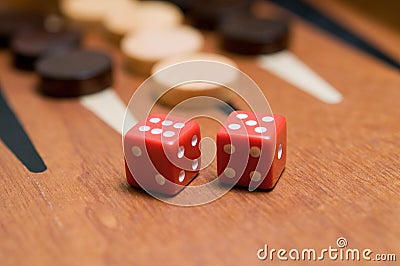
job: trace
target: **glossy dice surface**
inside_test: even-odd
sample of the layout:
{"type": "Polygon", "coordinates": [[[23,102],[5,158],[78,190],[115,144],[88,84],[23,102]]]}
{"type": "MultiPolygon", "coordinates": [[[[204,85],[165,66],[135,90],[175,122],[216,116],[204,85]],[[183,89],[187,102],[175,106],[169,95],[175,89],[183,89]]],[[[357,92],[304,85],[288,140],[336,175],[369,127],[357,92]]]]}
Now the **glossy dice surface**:
{"type": "Polygon", "coordinates": [[[217,170],[220,181],[226,184],[235,184],[238,186],[250,187],[264,189],[272,189],[278,180],[285,167],[286,159],[286,118],[280,115],[274,115],[241,111],[237,111],[230,114],[223,126],[219,130],[217,136],[217,170]]]}
{"type": "Polygon", "coordinates": [[[162,114],[152,114],[143,121],[138,123],[127,132],[124,137],[124,148],[126,164],[126,175],[128,183],[136,187],[141,187],[146,190],[160,193],[168,195],[174,195],[184,188],[197,174],[199,170],[201,153],[199,147],[200,137],[200,128],[197,122],[179,117],[169,116],[162,114]]]}

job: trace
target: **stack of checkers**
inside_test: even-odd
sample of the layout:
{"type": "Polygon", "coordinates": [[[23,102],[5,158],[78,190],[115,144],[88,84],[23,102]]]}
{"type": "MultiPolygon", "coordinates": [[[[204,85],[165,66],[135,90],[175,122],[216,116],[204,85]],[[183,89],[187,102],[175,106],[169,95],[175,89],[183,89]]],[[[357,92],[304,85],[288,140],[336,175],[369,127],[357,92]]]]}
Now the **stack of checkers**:
{"type": "Polygon", "coordinates": [[[35,71],[39,76],[40,82],[37,89],[44,95],[55,97],[74,97],[92,93],[106,89],[112,85],[112,58],[104,52],[81,48],[82,32],[67,25],[68,23],[61,17],[54,15],[19,13],[10,13],[0,14],[0,43],[1,47],[10,49],[13,56],[13,63],[16,68],[25,71],[35,71]]]}
{"type": "MultiPolygon", "coordinates": [[[[222,50],[234,53],[255,55],[276,52],[287,48],[289,36],[288,24],[282,20],[259,18],[252,13],[253,0],[218,0],[188,1],[172,0],[168,1],[104,0],[62,0],[60,8],[63,14],[78,23],[101,25],[111,40],[118,42],[124,55],[126,68],[134,74],[146,77],[172,64],[193,60],[206,60],[222,62],[237,67],[233,61],[221,55],[204,53],[204,38],[201,30],[213,30],[217,32],[222,50]],[[191,26],[184,22],[189,22],[191,26]]],[[[195,84],[173,88],[166,96],[157,95],[157,87],[154,93],[160,102],[173,106],[193,96],[208,96],[217,98],[224,101],[229,101],[232,95],[225,88],[216,86],[195,84]]],[[[164,82],[161,78],[158,82],[164,82]]]]}

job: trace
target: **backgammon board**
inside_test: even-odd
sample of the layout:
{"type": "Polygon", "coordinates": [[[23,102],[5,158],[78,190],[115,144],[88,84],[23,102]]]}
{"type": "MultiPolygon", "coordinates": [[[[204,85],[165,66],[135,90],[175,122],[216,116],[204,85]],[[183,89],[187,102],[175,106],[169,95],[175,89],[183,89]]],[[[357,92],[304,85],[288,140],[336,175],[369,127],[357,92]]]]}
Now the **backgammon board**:
{"type": "MultiPolygon", "coordinates": [[[[0,79],[3,93],[46,164],[47,170],[41,173],[30,173],[4,144],[0,142],[0,186],[1,190],[0,229],[0,265],[252,265],[277,262],[292,264],[294,260],[280,261],[275,252],[273,262],[268,258],[264,261],[259,258],[274,249],[285,249],[287,258],[291,249],[314,249],[318,252],[330,246],[340,250],[339,240],[345,240],[347,249],[372,250],[370,257],[376,259],[375,254],[395,254],[400,261],[400,125],[400,76],[398,71],[291,14],[292,34],[289,50],[339,91],[344,99],[338,104],[327,104],[298,89],[283,79],[260,67],[254,56],[239,55],[222,51],[218,44],[218,36],[212,32],[204,32],[205,44],[203,51],[223,54],[235,62],[239,68],[257,83],[267,98],[273,112],[287,116],[287,157],[286,168],[275,188],[270,192],[260,191],[250,192],[245,189],[233,189],[219,199],[201,206],[191,207],[179,207],[159,201],[139,189],[130,187],[126,180],[121,135],[85,108],[75,99],[58,99],[42,96],[37,91],[38,77],[36,73],[17,70],[12,65],[12,54],[7,50],[0,50],[0,79]]],[[[351,9],[333,1],[308,1],[314,6],[342,23],[399,61],[400,57],[400,35],[351,9]]],[[[135,90],[145,80],[144,76],[133,74],[124,68],[124,58],[120,49],[98,29],[89,28],[85,33],[83,42],[85,47],[98,49],[111,55],[114,61],[114,90],[126,105],[135,90]]],[[[216,161],[202,171],[197,179],[199,183],[215,178],[216,161]]],[[[204,136],[214,137],[219,124],[209,124],[201,129],[204,136]]],[[[326,255],[323,264],[337,263],[326,255]]],[[[395,262],[377,262],[376,265],[395,265],[395,262]]],[[[158,112],[168,112],[167,108],[159,105],[158,112]]],[[[286,12],[271,4],[273,9],[286,12]]],[[[360,262],[346,261],[347,264],[360,262]]]]}

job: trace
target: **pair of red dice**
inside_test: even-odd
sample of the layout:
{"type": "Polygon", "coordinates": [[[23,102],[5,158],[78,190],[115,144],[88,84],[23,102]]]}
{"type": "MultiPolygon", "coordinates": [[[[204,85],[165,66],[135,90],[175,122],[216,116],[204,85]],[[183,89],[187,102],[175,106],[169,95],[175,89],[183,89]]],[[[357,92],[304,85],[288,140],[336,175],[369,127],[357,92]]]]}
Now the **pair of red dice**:
{"type": "MultiPolygon", "coordinates": [[[[175,195],[191,182],[197,175],[201,167],[200,134],[200,127],[196,121],[162,114],[153,114],[131,128],[124,136],[124,143],[126,174],[127,180],[130,185],[166,195],[175,195]]],[[[284,116],[238,111],[231,113],[217,134],[217,171],[219,180],[224,184],[258,188],[263,189],[272,189],[278,180],[285,167],[286,159],[286,120],[284,116]]]]}

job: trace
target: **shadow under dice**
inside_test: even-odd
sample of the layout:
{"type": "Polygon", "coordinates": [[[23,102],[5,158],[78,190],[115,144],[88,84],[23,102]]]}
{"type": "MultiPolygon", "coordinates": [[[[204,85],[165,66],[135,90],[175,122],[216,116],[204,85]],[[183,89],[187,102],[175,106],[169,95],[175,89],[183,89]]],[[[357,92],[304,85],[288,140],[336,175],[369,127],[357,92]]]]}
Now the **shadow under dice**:
{"type": "Polygon", "coordinates": [[[286,159],[286,120],[284,116],[238,111],[230,114],[224,124],[217,133],[217,171],[219,178],[222,183],[252,188],[273,189],[285,167],[286,159]]]}
{"type": "Polygon", "coordinates": [[[124,142],[126,173],[127,180],[130,185],[166,195],[173,195],[179,192],[193,180],[199,171],[201,154],[199,144],[201,138],[200,133],[200,128],[197,122],[163,114],[152,114],[143,121],[139,122],[127,132],[124,138],[124,142]]]}

